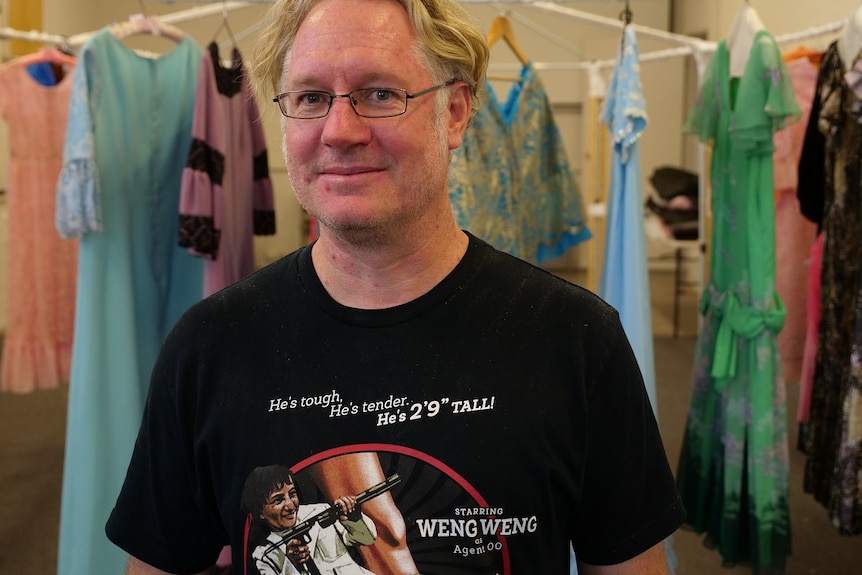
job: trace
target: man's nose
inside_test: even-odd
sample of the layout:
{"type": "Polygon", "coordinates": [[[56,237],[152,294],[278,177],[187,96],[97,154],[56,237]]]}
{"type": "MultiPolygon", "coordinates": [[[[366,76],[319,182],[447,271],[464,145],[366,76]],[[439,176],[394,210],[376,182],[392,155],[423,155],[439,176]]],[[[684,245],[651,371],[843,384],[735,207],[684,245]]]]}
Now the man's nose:
{"type": "Polygon", "coordinates": [[[321,137],[324,144],[338,147],[342,147],[360,143],[367,143],[370,138],[370,131],[366,119],[358,115],[353,107],[350,96],[341,96],[333,99],[328,115],[324,119],[325,123],[321,137]],[[342,98],[345,102],[339,102],[342,98]]]}

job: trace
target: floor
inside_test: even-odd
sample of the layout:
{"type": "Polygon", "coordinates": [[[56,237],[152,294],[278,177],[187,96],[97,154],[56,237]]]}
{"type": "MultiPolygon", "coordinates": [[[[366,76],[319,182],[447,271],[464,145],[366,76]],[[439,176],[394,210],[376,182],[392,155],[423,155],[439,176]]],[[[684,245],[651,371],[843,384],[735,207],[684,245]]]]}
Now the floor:
{"type": "MultiPolygon", "coordinates": [[[[56,572],[56,548],[64,442],[67,390],[60,389],[28,395],[0,394],[0,557],[0,575],[24,575],[56,572]]],[[[689,377],[698,325],[696,309],[697,296],[693,289],[681,295],[678,337],[673,338],[673,275],[669,272],[653,272],[651,286],[660,425],[672,468],[676,466],[689,400],[689,377]]],[[[802,490],[800,478],[805,456],[791,449],[791,519],[793,531],[793,553],[789,559],[785,575],[849,575],[862,573],[862,537],[842,537],[829,523],[824,509],[802,490]]],[[[723,567],[717,553],[704,547],[699,536],[681,529],[674,536],[674,549],[678,560],[677,575],[740,575],[753,573],[748,566],[723,567]]],[[[798,390],[795,385],[788,385],[788,413],[795,414],[798,390]]],[[[790,435],[795,444],[796,428],[791,420],[790,435]]]]}

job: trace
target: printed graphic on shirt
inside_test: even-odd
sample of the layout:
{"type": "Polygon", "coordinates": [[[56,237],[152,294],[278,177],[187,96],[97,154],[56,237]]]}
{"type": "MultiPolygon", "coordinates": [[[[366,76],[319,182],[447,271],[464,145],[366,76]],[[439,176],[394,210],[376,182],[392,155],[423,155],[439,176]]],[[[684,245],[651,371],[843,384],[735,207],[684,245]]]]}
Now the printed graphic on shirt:
{"type": "Polygon", "coordinates": [[[404,575],[444,573],[454,575],[502,575],[510,573],[508,538],[532,535],[538,528],[536,517],[512,517],[502,508],[494,508],[461,476],[441,462],[422,453],[399,446],[376,444],[349,447],[320,455],[292,466],[273,465],[255,468],[246,479],[242,499],[246,523],[244,547],[246,562],[244,573],[252,575],[315,574],[404,575]]]}
{"type": "Polygon", "coordinates": [[[467,415],[472,413],[494,410],[496,403],[496,396],[471,397],[433,397],[429,399],[421,400],[405,396],[397,397],[391,394],[386,397],[369,400],[355,401],[345,397],[337,390],[322,395],[304,396],[274,397],[269,400],[267,412],[271,414],[282,412],[286,414],[298,411],[317,410],[330,418],[356,417],[372,422],[378,427],[414,422],[443,415],[467,415]]]}

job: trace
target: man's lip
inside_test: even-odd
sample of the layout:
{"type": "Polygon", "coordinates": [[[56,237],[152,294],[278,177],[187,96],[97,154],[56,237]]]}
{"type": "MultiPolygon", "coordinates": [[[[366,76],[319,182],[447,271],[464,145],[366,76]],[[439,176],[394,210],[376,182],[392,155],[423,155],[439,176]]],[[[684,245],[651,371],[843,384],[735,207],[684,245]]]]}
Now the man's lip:
{"type": "Polygon", "coordinates": [[[325,175],[346,176],[379,171],[381,170],[379,168],[370,166],[341,166],[337,167],[327,167],[320,170],[320,175],[325,175]]]}

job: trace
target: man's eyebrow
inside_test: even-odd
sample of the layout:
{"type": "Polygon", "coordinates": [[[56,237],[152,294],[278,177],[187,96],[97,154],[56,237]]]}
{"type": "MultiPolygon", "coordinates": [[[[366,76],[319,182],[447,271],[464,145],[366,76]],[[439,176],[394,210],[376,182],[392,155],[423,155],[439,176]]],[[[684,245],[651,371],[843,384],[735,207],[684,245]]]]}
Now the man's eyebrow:
{"type": "MultiPolygon", "coordinates": [[[[358,89],[379,87],[394,88],[400,88],[400,84],[404,83],[404,80],[399,80],[390,74],[378,72],[364,75],[357,80],[353,82],[354,86],[350,90],[358,89]]],[[[314,75],[296,77],[285,83],[286,90],[303,90],[327,92],[327,90],[320,87],[326,83],[321,78],[314,75]]]]}

